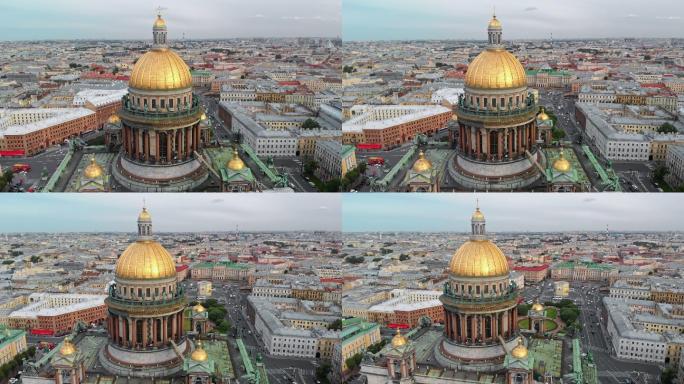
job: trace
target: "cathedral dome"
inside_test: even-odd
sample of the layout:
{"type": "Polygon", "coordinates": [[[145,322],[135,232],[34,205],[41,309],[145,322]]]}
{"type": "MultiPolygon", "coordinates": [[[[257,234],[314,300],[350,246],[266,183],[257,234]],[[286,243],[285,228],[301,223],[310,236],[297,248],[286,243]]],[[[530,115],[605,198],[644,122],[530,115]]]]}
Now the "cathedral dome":
{"type": "Polygon", "coordinates": [[[509,274],[508,262],[502,251],[494,244],[488,240],[469,240],[460,247],[452,257],[449,266],[449,270],[453,275],[461,277],[490,277],[505,276],[509,274]]]}
{"type": "Polygon", "coordinates": [[[549,115],[546,113],[544,107],[541,107],[540,112],[537,116],[537,120],[538,119],[542,121],[546,121],[550,119],[549,115]]]}
{"type": "Polygon", "coordinates": [[[192,87],[192,78],[189,67],[174,51],[166,48],[162,49],[152,49],[139,58],[134,67],[129,80],[129,87],[139,90],[156,91],[165,91],[186,89],[192,87]]]}
{"type": "Polygon", "coordinates": [[[128,246],[121,255],[117,261],[115,269],[115,277],[119,279],[130,280],[151,280],[171,278],[176,278],[176,268],[174,260],[167,250],[160,244],[152,239],[151,234],[151,216],[145,207],[138,216],[138,224],[139,236],[138,240],[128,246]]]}
{"type": "Polygon", "coordinates": [[[77,352],[76,347],[68,338],[66,338],[63,343],[60,349],[59,348],[59,353],[64,356],[70,356],[77,352]]]}
{"type": "Polygon", "coordinates": [[[528,86],[525,71],[522,65],[516,57],[504,49],[487,49],[479,54],[469,65],[466,73],[465,82],[466,87],[478,89],[500,89],[519,88],[528,86]]]}
{"type": "Polygon", "coordinates": [[[208,356],[206,352],[203,348],[202,342],[198,340],[197,344],[197,348],[192,352],[191,357],[192,360],[200,362],[206,361],[208,358],[208,356]]]}
{"type": "Polygon", "coordinates": [[[449,270],[452,275],[458,277],[501,277],[509,275],[509,269],[507,259],[501,250],[485,236],[485,218],[478,205],[471,218],[472,228],[473,233],[469,241],[465,242],[454,254],[451,259],[449,265],[449,270]]]}

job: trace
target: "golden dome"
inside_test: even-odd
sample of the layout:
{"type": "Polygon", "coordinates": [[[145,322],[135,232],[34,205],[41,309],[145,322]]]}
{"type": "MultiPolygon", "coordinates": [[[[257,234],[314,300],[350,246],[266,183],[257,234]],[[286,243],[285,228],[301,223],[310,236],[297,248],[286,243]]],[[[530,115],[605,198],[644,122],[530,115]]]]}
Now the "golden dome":
{"type": "Polygon", "coordinates": [[[147,240],[139,240],[129,245],[121,255],[116,263],[115,276],[122,279],[135,280],[161,279],[175,277],[176,275],[176,267],[173,259],[166,249],[162,245],[155,241],[147,240]]]}
{"type": "Polygon", "coordinates": [[[205,113],[202,113],[201,117],[201,121],[202,119],[203,121],[207,119],[207,117],[205,113]]]}
{"type": "Polygon", "coordinates": [[[237,148],[233,148],[233,155],[231,159],[226,163],[226,167],[231,170],[235,171],[239,171],[245,168],[245,166],[244,162],[240,159],[237,148]]]}
{"type": "Polygon", "coordinates": [[[496,17],[494,14],[488,25],[488,28],[500,28],[502,27],[500,22],[496,17]]]}
{"type": "Polygon", "coordinates": [[[198,340],[197,343],[197,348],[192,352],[191,357],[192,360],[200,362],[206,361],[208,358],[208,356],[206,352],[203,348],[202,342],[198,340]]]}
{"type": "Polygon", "coordinates": [[[143,208],[140,214],[139,213],[138,221],[151,221],[151,216],[149,212],[147,211],[146,207],[143,207],[143,208]]]}
{"type": "Polygon", "coordinates": [[[140,90],[156,90],[161,91],[185,89],[192,87],[192,79],[189,68],[183,60],[173,51],[165,48],[160,49],[152,49],[140,57],[134,67],[129,80],[129,87],[140,90]]]}
{"type": "Polygon", "coordinates": [[[63,343],[59,351],[60,355],[66,356],[73,355],[76,351],[76,346],[67,338],[65,338],[63,343]]]}
{"type": "Polygon", "coordinates": [[[420,173],[428,171],[432,169],[432,164],[425,156],[423,151],[422,150],[419,152],[419,156],[418,158],[412,167],[413,171],[420,173]]]}
{"type": "Polygon", "coordinates": [[[391,342],[392,346],[396,348],[401,347],[407,344],[408,340],[405,336],[401,335],[400,330],[401,329],[397,328],[397,332],[395,336],[392,338],[391,342]]]}
{"type": "Polygon", "coordinates": [[[164,28],[166,27],[166,23],[164,19],[160,16],[162,15],[158,15],[158,16],[154,23],[153,28],[164,28]]]}
{"type": "Polygon", "coordinates": [[[519,359],[523,359],[527,357],[528,355],[528,350],[524,345],[522,339],[519,339],[518,344],[518,345],[511,350],[511,355],[516,358],[519,359]]]}
{"type": "Polygon", "coordinates": [[[120,122],[120,118],[116,114],[112,114],[108,119],[107,122],[110,124],[117,124],[120,122]]]}
{"type": "Polygon", "coordinates": [[[526,87],[527,83],[525,71],[522,65],[516,57],[504,49],[487,49],[479,54],[470,64],[467,71],[465,81],[466,87],[480,89],[502,89],[526,87]]]}
{"type": "Polygon", "coordinates": [[[452,257],[449,264],[449,269],[452,274],[462,277],[492,277],[505,276],[509,274],[509,269],[507,260],[502,251],[494,244],[488,240],[469,240],[460,247],[452,257]]]}
{"type": "Polygon", "coordinates": [[[546,113],[544,107],[541,107],[540,112],[537,116],[537,119],[544,121],[548,120],[551,118],[546,113]]]}
{"type": "Polygon", "coordinates": [[[544,306],[538,301],[538,298],[533,305],[532,304],[531,310],[536,311],[542,311],[544,310],[544,306]]]}
{"type": "Polygon", "coordinates": [[[101,178],[104,172],[102,168],[97,162],[94,156],[93,157],[92,155],[90,164],[84,169],[84,177],[91,179],[101,178]]]}
{"type": "Polygon", "coordinates": [[[571,167],[571,165],[569,161],[564,157],[564,154],[562,150],[561,151],[558,157],[554,162],[552,166],[556,170],[560,172],[566,172],[570,171],[571,167]]]}
{"type": "Polygon", "coordinates": [[[205,311],[205,308],[199,303],[193,307],[193,311],[200,313],[205,311]]]}
{"type": "Polygon", "coordinates": [[[485,218],[483,214],[480,210],[478,206],[470,219],[475,220],[484,220],[485,218]]]}

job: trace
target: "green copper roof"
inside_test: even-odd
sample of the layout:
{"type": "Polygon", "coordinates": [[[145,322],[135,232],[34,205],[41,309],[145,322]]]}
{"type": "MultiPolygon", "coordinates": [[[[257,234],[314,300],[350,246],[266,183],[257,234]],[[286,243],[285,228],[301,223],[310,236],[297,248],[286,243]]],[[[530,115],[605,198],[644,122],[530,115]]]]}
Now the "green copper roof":
{"type": "Polygon", "coordinates": [[[197,269],[208,268],[212,268],[216,266],[221,266],[233,269],[238,269],[242,270],[252,268],[249,264],[240,263],[236,263],[229,261],[220,261],[218,262],[203,262],[195,265],[191,268],[197,269]]]}

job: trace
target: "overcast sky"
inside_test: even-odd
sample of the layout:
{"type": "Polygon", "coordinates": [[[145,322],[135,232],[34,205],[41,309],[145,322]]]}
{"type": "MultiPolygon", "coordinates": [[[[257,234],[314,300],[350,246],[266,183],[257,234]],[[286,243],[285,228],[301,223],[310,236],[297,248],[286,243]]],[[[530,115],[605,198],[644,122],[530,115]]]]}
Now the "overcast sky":
{"type": "Polygon", "coordinates": [[[341,224],[341,194],[292,194],[284,193],[240,194],[183,193],[169,194],[66,194],[57,193],[53,194],[4,194],[0,200],[2,215],[0,222],[0,233],[9,232],[93,232],[114,231],[133,232],[137,231],[136,221],[144,200],[152,216],[154,231],[170,232],[234,231],[237,224],[241,231],[263,231],[312,230],[339,231],[341,224]]]}
{"type": "Polygon", "coordinates": [[[487,40],[486,27],[495,5],[497,17],[502,21],[504,39],[548,39],[553,32],[554,38],[619,37],[684,37],[684,0],[556,0],[491,0],[487,1],[469,0],[343,0],[343,35],[345,40],[394,40],[417,39],[472,39],[487,40]]]}
{"type": "Polygon", "coordinates": [[[170,39],[179,39],[185,33],[186,38],[276,37],[341,37],[341,0],[157,0],[153,1],[143,0],[1,0],[0,5],[0,40],[69,39],[152,39],[152,26],[158,6],[167,8],[163,13],[168,25],[170,39]]]}
{"type": "Polygon", "coordinates": [[[547,231],[551,232],[574,231],[604,231],[607,225],[610,231],[684,231],[684,206],[681,194],[625,193],[577,194],[549,193],[492,193],[488,194],[452,193],[430,194],[357,194],[346,194],[343,198],[343,230],[352,232],[365,231],[446,231],[469,232],[471,215],[478,199],[482,211],[486,217],[488,230],[501,232],[512,231],[547,231]]]}

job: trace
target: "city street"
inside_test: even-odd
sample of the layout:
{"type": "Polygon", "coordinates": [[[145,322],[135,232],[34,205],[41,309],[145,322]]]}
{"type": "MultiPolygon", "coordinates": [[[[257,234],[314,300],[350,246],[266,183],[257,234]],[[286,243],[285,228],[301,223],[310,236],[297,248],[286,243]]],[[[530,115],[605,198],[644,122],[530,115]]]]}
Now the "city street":
{"type": "MultiPolygon", "coordinates": [[[[583,352],[590,351],[597,366],[601,383],[624,384],[625,379],[632,379],[636,383],[656,383],[660,374],[660,369],[657,365],[633,361],[618,359],[611,355],[612,346],[601,314],[603,309],[602,298],[606,293],[600,291],[601,285],[597,282],[590,282],[572,281],[571,290],[566,298],[572,300],[580,309],[580,318],[582,329],[579,336],[583,352]]],[[[533,300],[538,297],[542,303],[553,299],[553,281],[548,280],[542,283],[527,287],[523,290],[523,297],[525,301],[533,300]]],[[[571,372],[572,359],[571,348],[566,348],[566,354],[563,361],[563,373],[571,372]]],[[[571,339],[566,339],[566,344],[570,343],[571,339]]]]}
{"type": "MultiPolygon", "coordinates": [[[[315,383],[315,370],[318,364],[317,360],[291,357],[272,356],[268,354],[263,343],[258,337],[254,328],[248,318],[246,311],[249,292],[240,290],[238,282],[213,282],[212,298],[217,300],[228,309],[227,318],[231,324],[231,330],[229,334],[229,343],[237,378],[242,376],[245,372],[241,363],[235,341],[235,337],[241,337],[254,362],[258,354],[260,355],[269,375],[269,381],[274,384],[309,383],[315,383]]],[[[188,287],[187,294],[190,301],[196,297],[196,283],[193,287],[188,287]]]]}
{"type": "Polygon", "coordinates": [[[54,172],[68,151],[68,145],[61,146],[54,146],[49,148],[45,151],[34,156],[28,157],[0,157],[0,163],[3,169],[10,168],[15,164],[20,163],[30,165],[31,171],[25,174],[15,174],[13,183],[21,183],[25,190],[29,187],[39,183],[44,169],[49,177],[54,172]]]}

